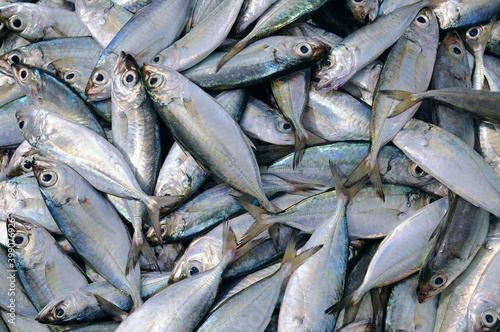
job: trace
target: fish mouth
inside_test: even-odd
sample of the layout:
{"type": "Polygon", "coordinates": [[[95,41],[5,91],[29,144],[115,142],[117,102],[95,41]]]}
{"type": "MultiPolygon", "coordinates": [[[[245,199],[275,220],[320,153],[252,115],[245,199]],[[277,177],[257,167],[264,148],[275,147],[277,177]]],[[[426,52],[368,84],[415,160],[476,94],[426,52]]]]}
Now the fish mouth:
{"type": "Polygon", "coordinates": [[[320,79],[320,80],[317,84],[315,89],[316,91],[325,90],[332,90],[330,89],[337,90],[340,86],[340,84],[336,83],[334,79],[320,79]]]}

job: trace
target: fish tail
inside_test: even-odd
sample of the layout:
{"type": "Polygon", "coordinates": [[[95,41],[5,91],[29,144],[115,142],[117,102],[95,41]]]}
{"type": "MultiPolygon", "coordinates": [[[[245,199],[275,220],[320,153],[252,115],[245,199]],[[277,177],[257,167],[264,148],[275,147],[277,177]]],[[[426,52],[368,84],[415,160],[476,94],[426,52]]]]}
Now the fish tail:
{"type": "Polygon", "coordinates": [[[350,305],[354,305],[358,303],[359,301],[359,296],[360,294],[359,289],[344,297],[339,301],[330,307],[325,310],[325,314],[334,314],[341,311],[343,309],[350,305]]]}
{"type": "Polygon", "coordinates": [[[241,243],[245,243],[255,238],[264,231],[272,225],[264,220],[264,215],[268,213],[267,211],[245,200],[240,197],[234,196],[238,204],[240,205],[256,220],[245,233],[242,237],[240,241],[241,243]]]}
{"type": "Polygon", "coordinates": [[[161,272],[159,264],[153,250],[147,241],[145,241],[142,231],[138,232],[133,235],[131,248],[129,252],[125,274],[128,275],[130,271],[135,267],[139,259],[139,255],[142,254],[146,259],[156,270],[161,272]]]}
{"type": "Polygon", "coordinates": [[[243,39],[236,44],[227,54],[225,54],[217,64],[216,69],[216,73],[231,59],[251,43],[252,39],[251,35],[249,35],[243,39]]]}
{"type": "Polygon", "coordinates": [[[162,238],[161,229],[159,219],[160,208],[174,204],[178,203],[179,196],[150,196],[145,200],[145,204],[153,227],[160,244],[162,238]]]}
{"type": "Polygon", "coordinates": [[[379,93],[393,99],[400,101],[400,102],[393,111],[389,114],[388,118],[392,118],[403,113],[416,104],[424,99],[420,97],[419,98],[420,94],[399,90],[380,90],[379,93]]]}
{"type": "Polygon", "coordinates": [[[306,250],[303,250],[298,256],[296,253],[298,242],[298,230],[291,233],[291,237],[286,248],[285,252],[281,266],[282,266],[288,263],[292,265],[292,268],[290,269],[290,273],[294,271],[299,267],[309,258],[323,247],[323,245],[315,246],[306,250]]]}
{"type": "Polygon", "coordinates": [[[105,313],[106,313],[110,316],[116,321],[124,321],[128,316],[130,314],[121,309],[116,305],[98,294],[93,294],[99,305],[105,313]]]}
{"type": "Polygon", "coordinates": [[[346,197],[346,204],[357,194],[360,189],[364,186],[365,182],[359,181],[354,184],[349,188],[346,188],[342,182],[339,173],[334,164],[330,159],[329,161],[330,171],[331,171],[334,183],[336,194],[337,199],[342,196],[346,197]]]}
{"type": "Polygon", "coordinates": [[[368,154],[360,163],[354,170],[348,178],[344,183],[343,187],[347,187],[346,188],[361,184],[364,185],[369,180],[368,176],[373,168],[372,167],[372,163],[369,161],[372,159],[371,154],[372,154],[371,149],[368,154]]]}
{"type": "Polygon", "coordinates": [[[381,174],[380,176],[379,166],[378,162],[376,162],[373,169],[369,175],[370,181],[374,187],[376,191],[377,196],[381,198],[384,203],[385,201],[385,195],[382,183],[381,174]]]}
{"type": "Polygon", "coordinates": [[[295,151],[293,161],[293,169],[295,169],[298,165],[302,159],[305,151],[306,146],[306,142],[308,138],[308,134],[305,130],[301,130],[296,128],[295,133],[295,151]]]}

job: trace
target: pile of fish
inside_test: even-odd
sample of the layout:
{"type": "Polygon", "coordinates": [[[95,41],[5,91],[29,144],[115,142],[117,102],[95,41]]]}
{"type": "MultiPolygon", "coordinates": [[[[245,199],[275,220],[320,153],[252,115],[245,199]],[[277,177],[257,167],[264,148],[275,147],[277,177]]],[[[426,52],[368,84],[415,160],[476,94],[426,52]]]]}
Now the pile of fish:
{"type": "Polygon", "coordinates": [[[35,3],[2,0],[0,7],[0,313],[0,332],[7,331],[309,331],[500,331],[500,20],[500,0],[41,0],[35,3]]]}

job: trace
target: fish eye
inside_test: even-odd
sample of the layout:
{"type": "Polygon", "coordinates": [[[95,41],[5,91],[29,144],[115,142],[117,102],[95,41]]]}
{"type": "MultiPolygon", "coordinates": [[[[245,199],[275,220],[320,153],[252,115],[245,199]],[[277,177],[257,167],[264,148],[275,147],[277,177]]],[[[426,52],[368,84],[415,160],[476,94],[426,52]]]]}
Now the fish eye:
{"type": "Polygon", "coordinates": [[[448,279],[446,275],[442,274],[438,274],[431,279],[431,285],[436,288],[438,288],[443,287],[446,283],[447,279],[448,279]]]}
{"type": "Polygon", "coordinates": [[[32,167],[32,163],[31,160],[25,160],[22,167],[23,167],[23,170],[27,172],[31,171],[32,167]]]}
{"type": "Polygon", "coordinates": [[[11,28],[12,29],[16,31],[23,31],[21,30],[25,29],[25,23],[23,19],[16,15],[13,15],[10,20],[10,24],[9,24],[11,28]]]}
{"type": "Polygon", "coordinates": [[[277,128],[280,132],[287,133],[291,131],[292,129],[292,128],[291,124],[283,120],[280,120],[277,124],[277,128]]]}
{"type": "Polygon", "coordinates": [[[16,248],[21,249],[27,246],[29,242],[29,238],[26,234],[22,233],[19,232],[14,235],[13,240],[14,244],[16,248]]]}
{"type": "Polygon", "coordinates": [[[19,72],[19,75],[22,81],[25,81],[28,75],[28,70],[26,68],[22,68],[19,72]]]}
{"type": "Polygon", "coordinates": [[[353,0],[354,3],[359,4],[365,1],[363,0],[353,0]]]}
{"type": "Polygon", "coordinates": [[[300,43],[296,45],[295,49],[297,53],[300,57],[307,57],[311,56],[312,52],[312,48],[310,44],[306,43],[300,43]]]}
{"type": "Polygon", "coordinates": [[[454,52],[452,53],[456,55],[460,55],[462,54],[462,50],[457,46],[451,46],[451,51],[454,52]]]}
{"type": "Polygon", "coordinates": [[[419,178],[425,176],[427,174],[421,167],[416,164],[414,164],[411,169],[411,173],[413,177],[419,178]]]}
{"type": "Polygon", "coordinates": [[[106,84],[108,81],[108,75],[106,71],[104,70],[99,70],[97,71],[96,71],[93,77],[93,81],[97,84],[102,85],[106,84]]]}
{"type": "Polygon", "coordinates": [[[39,177],[40,183],[45,187],[53,186],[57,181],[57,174],[51,171],[47,171],[45,172],[41,173],[39,177]]]}
{"type": "Polygon", "coordinates": [[[187,267],[187,277],[195,276],[201,272],[203,272],[201,262],[200,262],[196,260],[192,260],[187,267]]]}
{"type": "Polygon", "coordinates": [[[135,86],[137,82],[137,77],[135,73],[133,72],[126,72],[123,77],[122,81],[125,86],[130,87],[135,86]]]}
{"type": "Polygon", "coordinates": [[[157,74],[153,74],[149,77],[148,81],[148,85],[152,88],[156,88],[160,86],[163,82],[163,78],[161,75],[157,74]]]}
{"type": "Polygon", "coordinates": [[[436,200],[433,196],[429,196],[426,201],[427,201],[427,204],[430,204],[436,201],[436,200]]]}
{"type": "Polygon", "coordinates": [[[158,55],[159,56],[154,57],[152,61],[156,63],[159,63],[161,59],[162,58],[158,55]]]}
{"type": "Polygon", "coordinates": [[[487,327],[491,327],[495,325],[498,319],[498,315],[496,311],[491,309],[482,313],[481,317],[483,325],[487,327]]]}
{"type": "Polygon", "coordinates": [[[323,63],[323,67],[327,69],[332,67],[333,64],[332,63],[329,59],[325,60],[323,63]]]}
{"type": "Polygon", "coordinates": [[[165,224],[163,224],[160,226],[161,232],[161,234],[162,238],[166,236],[167,234],[167,228],[165,224]]]}
{"type": "Polygon", "coordinates": [[[477,27],[472,27],[474,28],[470,28],[466,33],[466,36],[469,38],[474,38],[478,36],[479,34],[479,28],[477,27]]]}
{"type": "Polygon", "coordinates": [[[24,128],[25,122],[26,121],[22,120],[20,121],[19,121],[18,125],[19,129],[23,130],[22,129],[24,128]]]}
{"type": "Polygon", "coordinates": [[[66,73],[64,77],[67,82],[71,82],[75,80],[77,76],[77,74],[73,72],[68,72],[70,73],[66,73]]]}
{"type": "Polygon", "coordinates": [[[425,27],[429,25],[429,21],[427,17],[424,15],[418,15],[416,19],[417,24],[425,27]]]}
{"type": "Polygon", "coordinates": [[[61,307],[55,307],[54,310],[54,316],[57,318],[62,318],[64,316],[65,312],[65,310],[61,307]]]}
{"type": "Polygon", "coordinates": [[[15,53],[11,54],[9,58],[10,62],[13,63],[20,63],[21,61],[21,54],[17,53],[16,51],[15,53]]]}

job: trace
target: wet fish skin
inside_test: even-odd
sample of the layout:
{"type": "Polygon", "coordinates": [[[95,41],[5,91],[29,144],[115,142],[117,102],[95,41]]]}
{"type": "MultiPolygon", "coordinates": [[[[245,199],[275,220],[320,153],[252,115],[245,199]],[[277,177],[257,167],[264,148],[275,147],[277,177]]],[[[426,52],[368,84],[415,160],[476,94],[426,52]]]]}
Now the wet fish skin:
{"type": "Polygon", "coordinates": [[[271,36],[255,42],[240,53],[218,71],[216,69],[217,62],[227,53],[221,52],[214,52],[197,65],[183,72],[185,76],[196,84],[203,88],[214,90],[232,89],[257,84],[312,65],[317,60],[323,57],[326,52],[326,46],[320,41],[308,37],[276,36],[271,36]],[[305,49],[306,53],[302,53],[305,49]]]}
{"type": "Polygon", "coordinates": [[[473,204],[482,208],[495,215],[500,215],[500,177],[481,156],[465,143],[455,136],[438,127],[413,118],[396,136],[393,140],[394,144],[419,165],[422,169],[430,174],[460,196],[473,204]],[[471,179],[471,181],[454,181],[458,179],[471,179]]]}
{"type": "Polygon", "coordinates": [[[7,169],[7,176],[12,178],[26,173],[32,172],[32,161],[35,154],[36,154],[29,143],[25,140],[16,150],[12,156],[9,162],[7,169]]]}
{"type": "MultiPolygon", "coordinates": [[[[37,315],[37,321],[47,324],[57,324],[65,322],[83,322],[101,318],[106,316],[106,312],[100,306],[93,294],[97,294],[114,304],[122,310],[129,310],[132,306],[132,302],[129,297],[106,281],[100,281],[84,286],[77,290],[66,293],[56,298],[46,305],[37,315]]],[[[169,277],[168,273],[150,273],[141,275],[141,297],[145,300],[167,287],[169,277]]]]}
{"type": "Polygon", "coordinates": [[[212,10],[208,16],[202,20],[183,37],[153,57],[153,63],[160,64],[180,72],[186,70],[199,63],[217,48],[226,38],[235,21],[244,0],[225,0],[212,10]]]}
{"type": "Polygon", "coordinates": [[[127,294],[132,298],[134,307],[138,307],[142,303],[139,295],[140,269],[131,268],[129,274],[125,274],[128,255],[131,244],[128,231],[116,212],[108,201],[77,173],[67,165],[50,159],[40,157],[34,161],[33,168],[43,197],[57,224],[70,243],[84,260],[97,272],[109,282],[127,294]]]}
{"type": "Polygon", "coordinates": [[[367,105],[352,97],[352,96],[341,91],[327,90],[316,91],[314,82],[311,87],[302,120],[305,128],[314,134],[330,142],[352,140],[369,140],[369,127],[370,109],[367,105]]]}
{"type": "Polygon", "coordinates": [[[77,0],[75,3],[75,11],[81,21],[87,28],[92,35],[93,38],[99,43],[102,48],[106,48],[111,41],[125,24],[132,18],[133,14],[121,6],[109,0],[95,0],[91,1],[77,0]]]}
{"type": "Polygon", "coordinates": [[[433,1],[428,1],[419,1],[418,3],[408,6],[399,9],[389,15],[382,17],[375,22],[359,29],[345,38],[339,43],[329,52],[328,57],[324,59],[316,75],[320,80],[316,89],[337,89],[344,84],[360,69],[379,57],[382,53],[399,39],[421,9],[433,1]]]}
{"type": "Polygon", "coordinates": [[[328,1],[324,0],[291,0],[289,1],[280,1],[276,2],[266,10],[266,11],[259,19],[251,32],[234,46],[231,51],[226,54],[218,61],[216,71],[220,70],[222,66],[228,62],[232,58],[250,44],[261,38],[265,37],[303,17],[311,14],[328,1]]]}
{"type": "Polygon", "coordinates": [[[84,126],[104,137],[102,128],[84,101],[75,93],[65,85],[50,75],[42,71],[32,67],[18,63],[12,65],[16,80],[23,91],[29,99],[33,107],[38,107],[63,117],[68,120],[84,126]]]}
{"type": "MultiPolygon", "coordinates": [[[[185,200],[196,191],[208,176],[207,172],[201,168],[193,158],[181,148],[178,144],[174,142],[159,172],[154,194],[157,196],[163,196],[170,195],[179,197],[179,203],[185,200]]],[[[238,89],[225,91],[215,97],[216,101],[224,107],[238,123],[247,102],[248,96],[246,90],[238,89]]],[[[166,211],[162,208],[162,214],[166,211]]]]}
{"type": "Polygon", "coordinates": [[[27,294],[37,310],[41,310],[45,305],[56,297],[70,291],[75,290],[87,284],[87,280],[78,267],[66,254],[49,233],[40,225],[34,221],[26,218],[21,218],[9,214],[8,221],[12,227],[16,230],[12,237],[15,243],[14,252],[15,262],[19,276],[25,288],[27,294]]]}
{"type": "Polygon", "coordinates": [[[63,37],[89,36],[90,34],[86,27],[78,18],[74,12],[63,9],[50,7],[39,4],[23,3],[12,3],[0,7],[0,22],[7,26],[11,30],[22,37],[32,41],[51,39],[63,37]]]}
{"type": "MultiPolygon", "coordinates": [[[[455,31],[451,31],[445,37],[439,47],[431,83],[432,89],[438,89],[452,87],[472,87],[471,74],[468,63],[465,47],[459,35],[455,31]]],[[[468,116],[444,105],[436,105],[434,108],[435,123],[441,127],[465,141],[472,147],[474,144],[474,125],[472,119],[468,116]]]]}
{"type": "Polygon", "coordinates": [[[95,67],[91,75],[85,90],[88,101],[96,101],[106,99],[110,97],[111,89],[111,85],[113,69],[119,56],[118,52],[122,51],[133,56],[139,65],[152,60],[157,53],[175,41],[180,34],[194,5],[194,0],[185,1],[183,0],[160,0],[152,3],[142,10],[125,24],[118,34],[112,40],[104,50],[95,67]],[[145,39],[142,33],[135,33],[149,28],[153,29],[159,33],[152,35],[155,37],[145,39]]]}
{"type": "Polygon", "coordinates": [[[241,118],[240,125],[245,133],[249,136],[271,144],[282,145],[294,145],[295,139],[291,123],[285,119],[281,113],[276,109],[269,106],[263,102],[252,96],[251,95],[241,118]]]}
{"type": "Polygon", "coordinates": [[[185,149],[204,167],[209,170],[226,183],[239,191],[257,199],[262,206],[270,211],[276,211],[264,194],[256,160],[248,140],[238,125],[225,109],[199,87],[191,82],[184,76],[166,67],[146,65],[142,69],[148,91],[160,116],[178,143],[185,149]]]}
{"type": "Polygon", "coordinates": [[[76,171],[98,190],[112,195],[139,200],[146,205],[153,225],[157,228],[159,221],[159,210],[162,205],[168,205],[174,200],[169,197],[157,197],[149,196],[143,192],[128,165],[119,151],[104,138],[83,126],[71,122],[63,118],[40,109],[33,109],[29,110],[21,110],[16,112],[19,127],[25,137],[39,155],[65,163],[76,171]]]}

